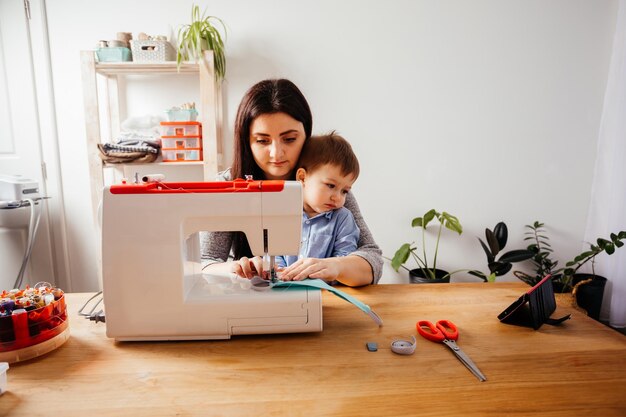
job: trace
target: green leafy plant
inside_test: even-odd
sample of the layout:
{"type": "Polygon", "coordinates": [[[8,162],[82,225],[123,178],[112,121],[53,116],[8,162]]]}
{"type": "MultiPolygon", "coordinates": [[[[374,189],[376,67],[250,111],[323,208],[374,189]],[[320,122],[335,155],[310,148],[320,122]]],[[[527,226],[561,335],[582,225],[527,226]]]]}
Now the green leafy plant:
{"type": "Polygon", "coordinates": [[[559,262],[551,259],[553,252],[546,232],[544,223],[536,221],[531,225],[524,225],[528,229],[524,241],[533,241],[527,248],[533,255],[531,259],[535,269],[534,275],[530,275],[520,271],[514,271],[514,275],[519,279],[532,286],[536,284],[548,274],[555,276],[555,269],[559,262]]]}
{"type": "Polygon", "coordinates": [[[181,64],[184,60],[193,60],[197,61],[201,60],[203,51],[208,50],[212,50],[214,54],[215,64],[215,74],[216,80],[220,80],[224,78],[226,69],[225,48],[222,36],[214,23],[221,25],[224,32],[224,39],[226,36],[226,28],[222,20],[214,16],[205,16],[206,11],[201,14],[198,5],[192,5],[192,20],[190,24],[181,26],[178,31],[177,65],[179,69],[181,64]]]}
{"type": "MultiPolygon", "coordinates": [[[[406,263],[410,256],[414,259],[424,276],[431,279],[435,279],[435,274],[439,245],[442,231],[444,227],[461,235],[463,230],[458,218],[446,212],[438,213],[435,209],[431,209],[421,217],[414,218],[412,221],[412,227],[419,227],[423,230],[421,234],[422,240],[422,249],[420,254],[416,245],[415,247],[415,242],[403,244],[396,252],[390,264],[396,272],[401,267],[408,270],[403,264],[406,263]],[[433,258],[432,267],[429,266],[426,250],[426,239],[425,237],[428,224],[435,219],[439,220],[439,224],[433,258]]],[[[446,275],[448,277],[451,273],[446,275]]]]}
{"type": "Polygon", "coordinates": [[[563,268],[555,269],[558,263],[550,259],[552,250],[549,244],[548,238],[545,234],[544,224],[536,221],[531,225],[526,226],[530,231],[529,240],[535,241],[527,248],[535,254],[532,259],[535,266],[535,275],[530,275],[520,271],[514,271],[515,276],[530,285],[534,285],[549,273],[553,276],[553,282],[561,284],[563,291],[570,291],[572,288],[572,282],[573,276],[582,266],[591,261],[593,275],[595,275],[595,258],[602,253],[612,255],[616,249],[622,247],[626,238],[626,231],[621,231],[617,234],[611,233],[609,239],[598,238],[595,244],[589,242],[589,249],[581,253],[565,264],[563,268]]]}
{"type": "Polygon", "coordinates": [[[486,282],[494,282],[498,276],[501,276],[509,272],[512,268],[512,263],[523,261],[529,259],[533,256],[533,252],[525,249],[519,249],[510,251],[503,254],[498,258],[495,257],[503,250],[507,242],[508,236],[508,228],[504,222],[500,222],[495,226],[493,231],[488,228],[485,229],[486,244],[482,239],[478,238],[485,253],[488,261],[489,275],[477,270],[467,272],[482,279],[486,282]]]}
{"type": "MultiPolygon", "coordinates": [[[[589,261],[592,261],[592,267],[594,266],[595,258],[598,255],[604,252],[608,255],[612,255],[615,251],[615,249],[623,246],[624,244],[622,240],[626,239],[626,231],[621,231],[617,234],[611,232],[609,240],[598,238],[595,245],[591,243],[589,250],[577,255],[573,260],[566,263],[563,272],[561,280],[563,284],[564,289],[570,289],[573,276],[581,267],[589,261]]],[[[594,270],[593,273],[595,275],[595,268],[591,268],[594,270]]]]}

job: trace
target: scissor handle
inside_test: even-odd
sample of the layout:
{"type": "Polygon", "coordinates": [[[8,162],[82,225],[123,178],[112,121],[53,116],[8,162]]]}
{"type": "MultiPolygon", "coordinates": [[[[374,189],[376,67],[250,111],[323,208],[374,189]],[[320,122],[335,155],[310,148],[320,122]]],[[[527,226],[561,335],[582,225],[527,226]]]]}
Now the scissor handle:
{"type": "Polygon", "coordinates": [[[446,339],[451,340],[457,340],[459,335],[457,327],[451,321],[447,320],[438,320],[436,326],[446,339]]]}
{"type": "Polygon", "coordinates": [[[445,337],[441,330],[429,321],[422,320],[417,322],[416,327],[419,334],[423,337],[431,341],[436,342],[443,342],[445,339],[445,337]]]}

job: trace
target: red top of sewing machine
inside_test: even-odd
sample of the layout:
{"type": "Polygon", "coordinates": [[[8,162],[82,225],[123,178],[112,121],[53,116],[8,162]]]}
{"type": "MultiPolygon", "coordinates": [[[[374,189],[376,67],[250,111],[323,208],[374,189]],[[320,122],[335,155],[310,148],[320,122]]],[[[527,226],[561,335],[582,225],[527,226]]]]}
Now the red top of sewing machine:
{"type": "Polygon", "coordinates": [[[281,180],[264,180],[260,181],[252,180],[237,179],[233,181],[203,182],[161,182],[159,181],[136,184],[130,184],[112,185],[109,191],[113,194],[154,194],[177,193],[224,193],[247,192],[278,192],[283,190],[285,181],[281,180]]]}

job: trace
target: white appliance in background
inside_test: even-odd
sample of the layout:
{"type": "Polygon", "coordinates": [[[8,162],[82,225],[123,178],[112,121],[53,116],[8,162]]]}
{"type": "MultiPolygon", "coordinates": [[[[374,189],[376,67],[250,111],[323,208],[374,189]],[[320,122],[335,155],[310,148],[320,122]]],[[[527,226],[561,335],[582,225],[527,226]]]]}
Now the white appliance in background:
{"type": "Polygon", "coordinates": [[[190,245],[191,237],[202,231],[244,231],[254,255],[298,255],[301,235],[302,197],[301,183],[293,181],[266,181],[236,180],[231,182],[166,183],[158,182],[107,186],[103,192],[102,221],[102,269],[107,336],[120,340],[167,340],[226,339],[233,335],[322,331],[322,311],[321,290],[311,289],[260,292],[243,286],[236,280],[202,273],[197,246],[190,245]]]}
{"type": "Polygon", "coordinates": [[[39,186],[37,181],[19,176],[0,175],[0,202],[20,201],[26,199],[34,199],[39,197],[39,186]]]}

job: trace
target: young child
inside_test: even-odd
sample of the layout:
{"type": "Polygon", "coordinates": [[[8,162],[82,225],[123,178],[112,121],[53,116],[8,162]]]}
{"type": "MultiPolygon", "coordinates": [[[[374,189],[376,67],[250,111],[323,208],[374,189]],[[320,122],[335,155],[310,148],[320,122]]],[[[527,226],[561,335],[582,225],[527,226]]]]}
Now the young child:
{"type": "Polygon", "coordinates": [[[328,135],[313,136],[306,140],[297,166],[296,179],[302,183],[303,191],[303,210],[301,246],[299,256],[281,256],[276,258],[276,263],[279,269],[290,265],[302,258],[324,258],[346,256],[356,250],[360,232],[350,211],[343,206],[347,195],[359,174],[359,163],[348,142],[333,131],[328,135]]]}

